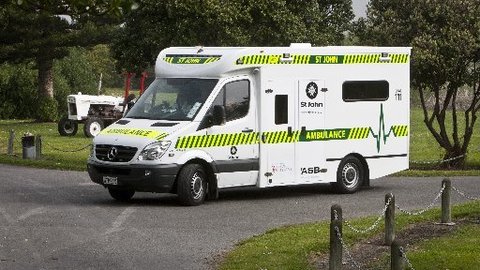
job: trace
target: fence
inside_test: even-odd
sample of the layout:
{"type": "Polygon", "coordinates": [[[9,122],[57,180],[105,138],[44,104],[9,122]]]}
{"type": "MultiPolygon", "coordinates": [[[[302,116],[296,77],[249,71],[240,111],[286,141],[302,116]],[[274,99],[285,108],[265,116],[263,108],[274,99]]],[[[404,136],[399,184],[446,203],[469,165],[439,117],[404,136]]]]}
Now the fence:
{"type": "Polygon", "coordinates": [[[43,147],[47,147],[55,151],[66,153],[74,153],[82,151],[91,147],[92,144],[88,144],[82,147],[75,149],[61,149],[52,145],[48,143],[43,140],[41,135],[24,134],[21,142],[16,138],[14,130],[10,130],[9,135],[7,147],[7,155],[14,155],[15,152],[14,149],[15,142],[22,145],[22,155],[25,160],[26,158],[33,159],[41,159],[42,155],[42,151],[43,147]],[[31,142],[27,142],[26,138],[31,138],[31,142]],[[33,150],[30,153],[29,150],[33,150]]]}
{"type": "Polygon", "coordinates": [[[469,196],[451,184],[450,179],[444,179],[440,190],[431,203],[425,208],[416,212],[411,212],[404,209],[395,203],[395,197],[392,193],[386,194],[384,206],[378,217],[371,226],[365,229],[360,229],[355,227],[349,222],[343,219],[343,212],[341,206],[336,204],[331,207],[330,238],[330,246],[329,269],[334,270],[342,269],[343,259],[343,254],[346,254],[347,263],[357,269],[362,269],[361,265],[355,261],[348,248],[343,237],[343,225],[354,232],[363,234],[372,231],[378,227],[382,219],[385,219],[385,223],[384,246],[390,246],[391,254],[391,269],[396,270],[405,269],[405,263],[409,269],[414,269],[401,242],[395,238],[395,209],[399,210],[403,213],[414,216],[421,215],[433,207],[441,197],[441,219],[439,224],[449,225],[453,225],[451,218],[451,191],[453,190],[461,196],[469,200],[479,200],[480,198],[469,196]]]}

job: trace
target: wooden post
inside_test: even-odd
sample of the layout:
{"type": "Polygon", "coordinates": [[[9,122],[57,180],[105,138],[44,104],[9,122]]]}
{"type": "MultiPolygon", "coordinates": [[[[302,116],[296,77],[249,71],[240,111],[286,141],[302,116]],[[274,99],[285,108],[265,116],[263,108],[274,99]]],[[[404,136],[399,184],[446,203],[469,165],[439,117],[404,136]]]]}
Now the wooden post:
{"type": "Polygon", "coordinates": [[[336,227],[342,236],[342,225],[343,221],[342,216],[342,209],[340,205],[334,204],[336,205],[332,205],[331,210],[330,236],[330,249],[329,266],[329,270],[338,270],[342,268],[342,260],[343,248],[340,240],[337,235],[336,227]]]}
{"type": "Polygon", "coordinates": [[[7,154],[9,155],[13,155],[14,149],[14,144],[15,132],[12,128],[12,130],[10,130],[8,144],[7,154]]]}
{"type": "Polygon", "coordinates": [[[394,194],[390,193],[385,195],[385,204],[387,204],[390,200],[390,202],[386,210],[385,217],[385,245],[390,246],[395,238],[395,199],[394,194]]]}
{"type": "Polygon", "coordinates": [[[451,188],[451,182],[449,179],[445,178],[442,182],[442,187],[445,187],[442,194],[441,213],[441,223],[444,224],[451,224],[451,206],[450,202],[451,188]]]}
{"type": "Polygon", "coordinates": [[[42,140],[41,135],[37,135],[35,138],[36,155],[36,159],[41,159],[42,151],[42,140]]]}
{"type": "Polygon", "coordinates": [[[401,244],[398,240],[394,240],[391,245],[391,270],[403,270],[404,268],[404,259],[401,250],[401,244]]]}

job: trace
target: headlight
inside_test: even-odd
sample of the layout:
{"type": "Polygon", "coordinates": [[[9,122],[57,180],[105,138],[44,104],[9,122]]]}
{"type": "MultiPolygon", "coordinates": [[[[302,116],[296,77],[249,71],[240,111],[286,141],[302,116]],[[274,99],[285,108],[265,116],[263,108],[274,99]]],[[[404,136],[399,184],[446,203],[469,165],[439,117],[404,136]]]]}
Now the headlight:
{"type": "Polygon", "coordinates": [[[171,141],[160,141],[148,145],[142,150],[138,158],[138,160],[157,160],[161,158],[167,150],[171,144],[171,141]]]}

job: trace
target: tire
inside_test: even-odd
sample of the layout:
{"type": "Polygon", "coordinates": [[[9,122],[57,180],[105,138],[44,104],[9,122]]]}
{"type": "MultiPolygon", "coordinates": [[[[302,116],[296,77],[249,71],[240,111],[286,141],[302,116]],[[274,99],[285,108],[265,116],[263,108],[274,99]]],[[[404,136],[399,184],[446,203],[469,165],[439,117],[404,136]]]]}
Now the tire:
{"type": "Polygon", "coordinates": [[[125,202],[129,201],[133,196],[135,193],[135,191],[131,189],[124,189],[112,187],[109,187],[108,190],[111,197],[118,201],[125,202]]]}
{"type": "Polygon", "coordinates": [[[78,123],[75,121],[71,120],[66,117],[62,117],[58,123],[58,131],[61,136],[75,136],[78,130],[78,123]]]}
{"type": "Polygon", "coordinates": [[[340,193],[349,194],[354,193],[360,189],[364,180],[364,171],[365,169],[359,159],[353,156],[346,156],[341,162],[338,168],[337,173],[337,181],[334,185],[336,191],[340,193]]]}
{"type": "Polygon", "coordinates": [[[194,206],[199,205],[203,203],[205,199],[207,191],[207,175],[204,169],[201,165],[197,164],[186,164],[181,170],[178,176],[177,185],[177,193],[179,201],[182,205],[189,206],[194,206]]]}
{"type": "Polygon", "coordinates": [[[86,137],[92,138],[99,134],[104,127],[104,123],[100,118],[94,117],[90,117],[92,118],[87,118],[84,125],[84,133],[86,137]]]}

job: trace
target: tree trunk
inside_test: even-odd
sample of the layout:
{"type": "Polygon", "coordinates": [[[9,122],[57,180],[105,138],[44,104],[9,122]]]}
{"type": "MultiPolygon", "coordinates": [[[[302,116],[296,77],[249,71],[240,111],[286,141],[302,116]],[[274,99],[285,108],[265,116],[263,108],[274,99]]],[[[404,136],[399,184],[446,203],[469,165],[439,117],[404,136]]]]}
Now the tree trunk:
{"type": "Polygon", "coordinates": [[[462,149],[459,147],[453,147],[455,148],[448,150],[447,150],[446,154],[445,152],[444,159],[446,161],[441,164],[441,168],[448,169],[464,169],[466,158],[466,152],[462,149]]]}
{"type": "Polygon", "coordinates": [[[45,58],[41,56],[37,59],[38,69],[38,92],[40,97],[47,97],[51,99],[55,98],[54,97],[53,80],[53,60],[49,58],[45,58]]]}
{"type": "Polygon", "coordinates": [[[56,121],[58,114],[58,104],[54,98],[53,79],[53,60],[50,56],[53,54],[47,52],[43,52],[41,56],[37,58],[38,72],[38,100],[35,117],[37,121],[43,122],[47,122],[56,121]],[[48,57],[42,57],[43,55],[48,57]]]}

